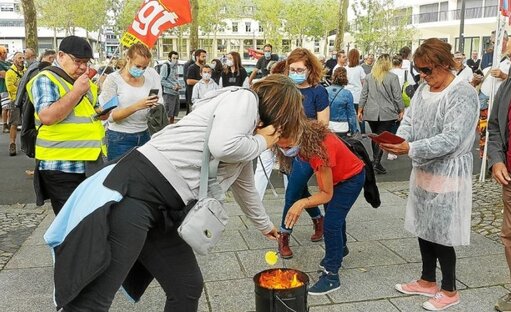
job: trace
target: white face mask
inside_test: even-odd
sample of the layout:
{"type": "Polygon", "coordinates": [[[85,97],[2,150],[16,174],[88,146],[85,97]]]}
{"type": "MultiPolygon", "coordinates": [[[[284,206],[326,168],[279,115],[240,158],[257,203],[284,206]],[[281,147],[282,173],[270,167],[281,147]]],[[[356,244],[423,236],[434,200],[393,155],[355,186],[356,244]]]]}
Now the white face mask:
{"type": "Polygon", "coordinates": [[[209,80],[211,78],[211,74],[209,73],[204,73],[203,72],[202,77],[204,80],[209,80]]]}
{"type": "Polygon", "coordinates": [[[233,60],[227,59],[226,62],[226,66],[230,67],[234,65],[234,64],[233,60]]]}

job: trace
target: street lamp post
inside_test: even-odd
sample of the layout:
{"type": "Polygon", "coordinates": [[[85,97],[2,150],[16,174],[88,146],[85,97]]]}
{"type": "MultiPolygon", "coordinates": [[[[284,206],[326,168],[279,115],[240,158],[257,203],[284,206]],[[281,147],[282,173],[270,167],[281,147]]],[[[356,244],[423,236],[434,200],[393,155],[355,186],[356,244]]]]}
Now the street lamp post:
{"type": "Polygon", "coordinates": [[[464,53],[464,29],[465,9],[465,0],[461,0],[460,24],[459,41],[459,46],[458,50],[462,53],[464,53]]]}

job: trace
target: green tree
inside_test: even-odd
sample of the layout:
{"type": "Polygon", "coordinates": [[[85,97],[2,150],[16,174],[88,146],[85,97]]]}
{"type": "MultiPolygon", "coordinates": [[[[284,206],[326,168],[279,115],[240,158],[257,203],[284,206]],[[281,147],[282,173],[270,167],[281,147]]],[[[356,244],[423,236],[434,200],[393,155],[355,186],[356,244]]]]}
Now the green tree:
{"type": "Polygon", "coordinates": [[[407,44],[412,41],[416,31],[410,24],[411,16],[411,11],[404,9],[395,9],[394,0],[355,0],[353,7],[356,16],[355,25],[351,30],[358,46],[364,52],[395,53],[403,45],[407,44]]]}
{"type": "Polygon", "coordinates": [[[272,45],[275,51],[280,51],[282,46],[283,32],[281,31],[282,25],[282,19],[281,12],[284,12],[286,8],[283,0],[275,0],[271,1],[265,0],[255,0],[253,1],[255,8],[255,13],[253,17],[255,19],[259,22],[262,27],[264,34],[264,39],[272,45]]]}
{"type": "Polygon", "coordinates": [[[35,50],[36,55],[38,51],[37,28],[37,14],[35,5],[33,0],[22,0],[22,5],[24,17],[26,47],[29,47],[35,50]]]}
{"type": "Polygon", "coordinates": [[[142,1],[138,0],[111,0],[112,10],[114,14],[114,21],[115,19],[114,27],[114,31],[118,36],[122,36],[122,35],[127,29],[129,25],[133,22],[135,15],[138,11],[138,10],[142,3],[142,1]]]}

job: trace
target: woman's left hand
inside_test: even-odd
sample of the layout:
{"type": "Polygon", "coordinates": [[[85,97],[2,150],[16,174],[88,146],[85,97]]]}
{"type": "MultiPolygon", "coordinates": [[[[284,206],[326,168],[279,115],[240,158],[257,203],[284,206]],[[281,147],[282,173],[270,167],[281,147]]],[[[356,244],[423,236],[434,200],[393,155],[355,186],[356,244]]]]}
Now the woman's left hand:
{"type": "Polygon", "coordinates": [[[384,150],[390,153],[396,154],[397,155],[401,155],[408,154],[410,147],[408,142],[406,141],[403,142],[399,144],[393,144],[383,143],[379,144],[379,147],[384,150]]]}
{"type": "Polygon", "coordinates": [[[285,224],[286,228],[291,229],[297,222],[301,214],[305,208],[305,204],[306,199],[300,199],[294,203],[288,211],[287,216],[286,214],[285,224]]]}

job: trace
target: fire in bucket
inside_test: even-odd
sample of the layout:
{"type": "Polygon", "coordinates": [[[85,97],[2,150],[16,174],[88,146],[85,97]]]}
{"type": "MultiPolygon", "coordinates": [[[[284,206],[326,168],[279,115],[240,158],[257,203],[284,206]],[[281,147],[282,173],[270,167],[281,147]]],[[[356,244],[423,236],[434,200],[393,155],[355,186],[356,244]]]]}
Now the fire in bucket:
{"type": "Polygon", "coordinates": [[[276,268],[267,270],[260,272],[254,276],[256,304],[256,312],[304,312],[308,311],[307,298],[308,293],[307,290],[309,282],[308,276],[304,273],[298,270],[283,268],[276,268]]]}

